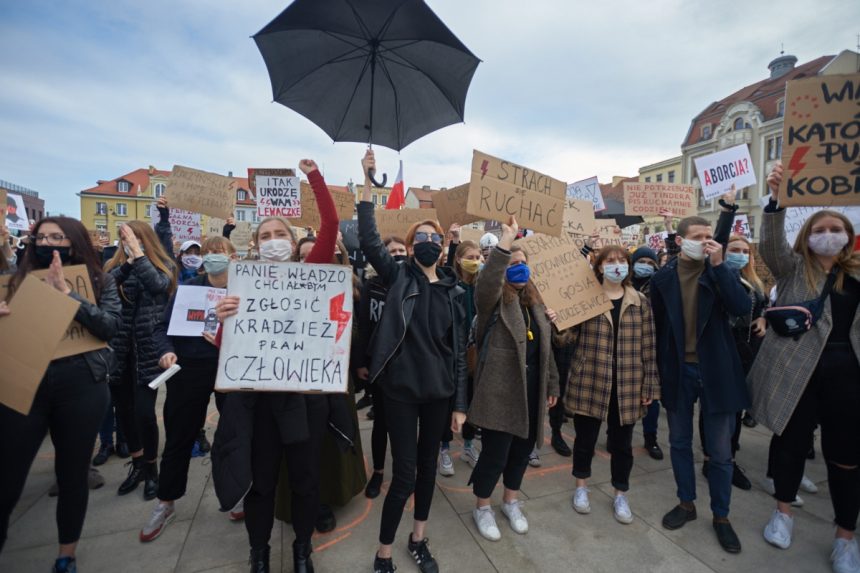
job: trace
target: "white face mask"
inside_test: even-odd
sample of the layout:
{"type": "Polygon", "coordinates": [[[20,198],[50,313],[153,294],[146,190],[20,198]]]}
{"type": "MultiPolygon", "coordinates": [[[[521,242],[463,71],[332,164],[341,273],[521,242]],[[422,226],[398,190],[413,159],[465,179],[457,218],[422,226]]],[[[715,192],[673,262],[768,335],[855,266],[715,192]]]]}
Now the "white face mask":
{"type": "Polygon", "coordinates": [[[685,239],[682,239],[681,249],[684,254],[691,259],[698,261],[702,260],[705,258],[703,241],[697,241],[685,239]]]}
{"type": "Polygon", "coordinates": [[[828,232],[811,234],[808,239],[808,247],[816,254],[823,256],[836,256],[845,246],[848,242],[848,235],[843,232],[834,233],[828,232]]]}
{"type": "Polygon", "coordinates": [[[272,239],[259,245],[259,252],[261,260],[276,262],[284,262],[289,260],[293,251],[293,247],[291,241],[284,239],[272,239]]]}

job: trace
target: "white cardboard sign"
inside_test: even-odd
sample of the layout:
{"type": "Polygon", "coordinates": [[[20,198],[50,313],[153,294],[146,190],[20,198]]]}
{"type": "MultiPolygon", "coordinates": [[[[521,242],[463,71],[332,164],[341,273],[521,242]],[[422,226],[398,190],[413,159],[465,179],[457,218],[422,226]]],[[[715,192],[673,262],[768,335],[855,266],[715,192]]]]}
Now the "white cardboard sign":
{"type": "Polygon", "coordinates": [[[14,202],[15,206],[14,211],[6,205],[3,205],[5,216],[5,224],[7,228],[16,230],[25,231],[29,231],[29,223],[27,214],[22,196],[18,194],[7,193],[7,202],[14,202]]]}
{"type": "Polygon", "coordinates": [[[226,289],[202,286],[186,285],[179,285],[177,290],[167,334],[171,336],[184,336],[197,337],[202,336],[204,331],[215,334],[218,324],[215,315],[215,306],[227,293],[226,289]]]}
{"type": "Polygon", "coordinates": [[[224,320],[216,386],[221,391],[239,390],[343,393],[347,391],[349,359],[353,317],[352,274],[350,266],[240,261],[229,266],[228,293],[240,297],[239,313],[224,320]]]}
{"type": "Polygon", "coordinates": [[[598,178],[596,176],[569,184],[566,190],[566,197],[591,201],[593,204],[595,212],[604,211],[606,207],[599,185],[598,178]]]}
{"type": "Polygon", "coordinates": [[[756,184],[756,178],[748,147],[746,143],[705,156],[699,157],[694,159],[704,198],[708,200],[716,198],[728,192],[733,184],[739,189],[756,184]]]}
{"type": "Polygon", "coordinates": [[[301,191],[301,181],[298,176],[255,175],[255,185],[257,197],[257,216],[262,219],[267,217],[276,216],[287,218],[302,218],[301,191]]]}
{"type": "MultiPolygon", "coordinates": [[[[793,247],[800,230],[807,219],[815,212],[826,209],[836,211],[843,214],[851,221],[854,226],[855,230],[860,228],[860,207],[805,207],[800,206],[796,207],[786,207],[786,216],[784,226],[787,242],[793,247]]],[[[769,203],[770,195],[769,193],[760,198],[760,203],[763,209],[769,203]]]]}
{"type": "Polygon", "coordinates": [[[737,214],[734,218],[731,231],[731,234],[736,235],[741,235],[751,240],[751,231],[749,223],[748,215],[744,214],[737,214]]]}
{"type": "MultiPolygon", "coordinates": [[[[183,242],[189,240],[201,240],[201,214],[181,209],[173,208],[169,208],[169,221],[174,241],[183,242]]],[[[160,221],[160,214],[154,202],[151,207],[151,223],[153,227],[160,221]]]]}

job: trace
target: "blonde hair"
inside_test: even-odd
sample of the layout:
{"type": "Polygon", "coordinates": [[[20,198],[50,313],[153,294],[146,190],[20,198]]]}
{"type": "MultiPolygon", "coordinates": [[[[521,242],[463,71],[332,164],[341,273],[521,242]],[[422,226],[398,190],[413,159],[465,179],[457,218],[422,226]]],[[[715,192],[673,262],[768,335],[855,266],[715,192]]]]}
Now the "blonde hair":
{"type": "Polygon", "coordinates": [[[764,293],[765,289],[763,281],[759,277],[755,268],[755,258],[750,241],[743,235],[732,234],[727,242],[727,246],[733,242],[739,241],[745,243],[750,250],[748,263],[740,272],[741,276],[749,283],[755,287],[759,291],[764,293]]]}
{"type": "Polygon", "coordinates": [[[474,284],[477,279],[477,273],[471,275],[463,271],[460,261],[469,250],[477,250],[479,254],[481,254],[481,250],[478,244],[470,240],[463,240],[458,246],[455,252],[454,261],[449,261],[449,266],[453,267],[455,273],[459,280],[467,284],[474,284]]]}
{"type": "Polygon", "coordinates": [[[259,242],[258,237],[260,228],[267,223],[273,221],[278,221],[285,227],[289,234],[295,250],[298,239],[294,228],[288,220],[279,216],[273,216],[262,219],[254,231],[252,237],[255,248],[259,249],[259,242]]]}
{"type": "Polygon", "coordinates": [[[804,273],[807,284],[812,291],[817,290],[819,281],[825,274],[816,256],[807,245],[814,224],[824,217],[832,217],[838,219],[842,222],[848,236],[848,242],[838,254],[835,261],[835,265],[838,269],[837,276],[834,286],[835,290],[840,291],[843,287],[845,273],[854,274],[860,272],[860,254],[853,252],[856,237],[853,225],[850,220],[841,213],[831,210],[823,210],[815,213],[807,219],[797,236],[794,247],[794,251],[802,256],[804,264],[804,273]]]}
{"type": "Polygon", "coordinates": [[[225,237],[221,236],[213,236],[204,240],[201,246],[201,255],[203,255],[217,251],[225,251],[228,255],[232,255],[237,252],[235,247],[231,241],[225,237]]]}
{"type": "MultiPolygon", "coordinates": [[[[172,253],[168,254],[165,250],[151,226],[141,221],[135,220],[124,223],[131,229],[143,248],[144,254],[157,269],[170,277],[170,286],[168,290],[168,295],[172,295],[177,285],[177,269],[171,257],[172,253]]],[[[112,258],[105,264],[105,270],[108,271],[127,262],[128,258],[121,244],[112,258]]]]}

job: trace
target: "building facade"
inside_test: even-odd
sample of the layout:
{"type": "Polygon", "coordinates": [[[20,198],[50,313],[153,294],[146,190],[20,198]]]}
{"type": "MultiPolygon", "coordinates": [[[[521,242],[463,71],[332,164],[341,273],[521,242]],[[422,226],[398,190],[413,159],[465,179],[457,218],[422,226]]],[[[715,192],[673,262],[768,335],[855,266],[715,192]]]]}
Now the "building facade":
{"type": "Polygon", "coordinates": [[[682,171],[682,156],[678,156],[639,168],[639,182],[648,183],[680,183],[682,171]]]}

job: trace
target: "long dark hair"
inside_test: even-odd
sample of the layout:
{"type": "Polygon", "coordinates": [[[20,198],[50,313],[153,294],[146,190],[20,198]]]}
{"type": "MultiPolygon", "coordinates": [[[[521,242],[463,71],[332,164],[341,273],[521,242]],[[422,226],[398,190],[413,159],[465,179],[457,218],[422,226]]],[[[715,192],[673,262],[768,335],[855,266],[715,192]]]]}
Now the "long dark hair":
{"type": "Polygon", "coordinates": [[[71,243],[69,265],[86,265],[94,293],[94,298],[98,303],[105,281],[105,274],[101,267],[100,260],[92,244],[87,230],[79,220],[68,217],[49,217],[41,220],[36,224],[31,234],[31,239],[23,253],[19,258],[17,271],[10,282],[7,296],[8,300],[29,272],[40,269],[35,252],[35,237],[44,223],[52,223],[58,225],[71,243]]]}

